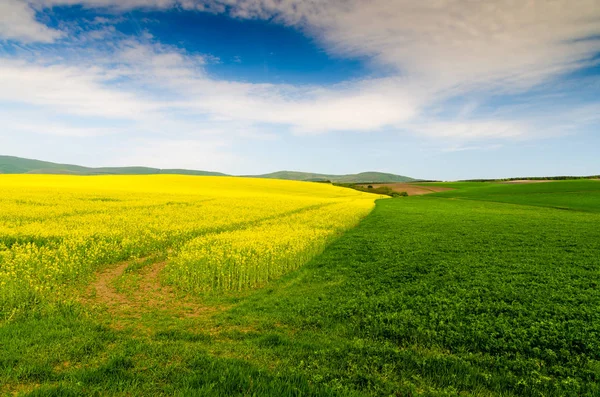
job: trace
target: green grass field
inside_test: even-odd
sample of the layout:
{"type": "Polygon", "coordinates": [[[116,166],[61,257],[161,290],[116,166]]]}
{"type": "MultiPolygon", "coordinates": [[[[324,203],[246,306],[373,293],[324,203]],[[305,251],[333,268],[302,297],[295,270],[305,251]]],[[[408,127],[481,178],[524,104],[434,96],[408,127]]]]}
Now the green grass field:
{"type": "MultiPolygon", "coordinates": [[[[600,396],[600,189],[600,181],[581,180],[531,184],[463,183],[439,184],[457,189],[431,195],[379,200],[375,209],[360,225],[339,238],[309,264],[258,291],[218,298],[179,297],[183,301],[202,308],[191,315],[175,303],[163,309],[139,307],[134,310],[115,312],[91,305],[69,305],[49,314],[2,320],[0,327],[0,395],[63,396],[94,395],[339,396],[600,396]]],[[[132,295],[150,267],[145,263],[130,264],[117,286],[132,295]]]]}

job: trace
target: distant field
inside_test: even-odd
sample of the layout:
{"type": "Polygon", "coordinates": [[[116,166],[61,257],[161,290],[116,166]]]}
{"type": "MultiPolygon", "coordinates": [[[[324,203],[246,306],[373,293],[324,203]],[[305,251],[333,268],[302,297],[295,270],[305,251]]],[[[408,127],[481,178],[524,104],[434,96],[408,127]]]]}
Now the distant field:
{"type": "Polygon", "coordinates": [[[452,188],[456,190],[440,193],[440,197],[449,197],[476,200],[494,201],[508,203],[549,207],[560,209],[600,212],[600,182],[593,180],[574,180],[572,181],[553,181],[546,183],[518,184],[514,185],[498,183],[435,183],[436,186],[452,188]]]}
{"type": "MultiPolygon", "coordinates": [[[[116,206],[131,206],[131,218],[155,216],[170,206],[166,218],[188,230],[205,207],[211,215],[201,222],[209,228],[218,227],[218,219],[239,219],[226,208],[253,209],[259,221],[240,231],[222,230],[117,259],[123,262],[94,265],[70,296],[80,298],[47,310],[22,313],[4,312],[0,328],[0,394],[43,396],[65,395],[368,396],[600,396],[600,181],[561,181],[533,184],[469,183],[439,183],[427,185],[454,189],[427,195],[380,200],[366,218],[338,238],[315,240],[328,245],[322,253],[314,252],[306,265],[289,269],[260,288],[205,292],[206,279],[194,270],[209,263],[233,246],[254,241],[266,228],[274,231],[265,241],[276,246],[299,223],[314,230],[345,230],[370,210],[374,196],[328,185],[278,181],[279,186],[244,180],[248,185],[194,186],[212,198],[204,200],[178,183],[154,183],[134,193],[126,193],[130,182],[113,191],[73,192],[65,181],[56,180],[51,189],[70,192],[51,204],[20,186],[12,186],[13,203],[2,197],[0,203],[11,215],[3,220],[2,238],[9,239],[15,229],[42,230],[63,221],[72,226],[63,231],[88,238],[86,217],[110,215],[116,206]],[[183,283],[177,284],[178,274],[168,272],[170,266],[181,267],[183,283]],[[332,218],[338,205],[350,209],[336,220],[332,218]],[[205,258],[189,264],[183,252],[205,258]],[[84,198],[85,205],[64,205],[77,197],[84,198]],[[30,216],[18,218],[19,209],[27,208],[30,216]],[[172,196],[162,196],[166,188],[172,196]]],[[[135,235],[132,230],[162,230],[163,221],[136,228],[134,221],[122,231],[108,224],[105,230],[114,230],[115,241],[135,241],[130,247],[142,250],[147,235],[135,235]]],[[[310,234],[300,234],[301,241],[312,241],[310,234]]],[[[177,235],[175,225],[164,236],[177,235]]],[[[262,268],[260,260],[251,262],[257,270],[262,268]]],[[[129,215],[120,220],[128,225],[129,215]]]]}
{"type": "Polygon", "coordinates": [[[367,188],[370,186],[374,189],[378,189],[384,187],[390,188],[392,191],[400,193],[405,191],[409,196],[420,195],[435,193],[448,190],[451,190],[451,188],[443,187],[425,183],[373,183],[371,184],[359,184],[359,186],[363,188],[367,188]]]}

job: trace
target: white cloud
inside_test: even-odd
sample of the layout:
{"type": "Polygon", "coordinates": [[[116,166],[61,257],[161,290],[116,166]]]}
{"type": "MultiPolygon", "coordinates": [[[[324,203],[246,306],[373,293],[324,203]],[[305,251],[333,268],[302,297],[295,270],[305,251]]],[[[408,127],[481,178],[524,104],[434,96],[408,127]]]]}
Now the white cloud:
{"type": "MultiPolygon", "coordinates": [[[[107,120],[132,122],[131,130],[141,134],[192,136],[221,135],[226,137],[241,136],[257,136],[258,125],[282,126],[299,135],[339,131],[375,131],[387,128],[402,129],[424,137],[464,141],[483,139],[519,139],[540,135],[531,121],[511,118],[506,114],[486,119],[478,119],[472,115],[478,104],[470,102],[458,112],[456,120],[444,121],[423,113],[423,108],[433,100],[432,95],[407,79],[393,78],[374,79],[341,84],[330,87],[278,85],[230,82],[211,79],[204,71],[205,60],[200,56],[190,56],[178,49],[157,44],[151,45],[128,39],[115,44],[116,50],[110,54],[98,53],[92,50],[67,64],[62,61],[39,59],[35,62],[4,58],[0,64],[0,100],[53,110],[59,114],[101,118],[107,120]]],[[[95,135],[107,133],[110,129],[71,127],[60,133],[60,124],[39,122],[35,124],[24,123],[31,132],[39,125],[40,131],[65,135],[95,135]]],[[[592,117],[593,112],[581,110],[579,120],[592,117]]],[[[125,131],[119,125],[110,131],[125,131]]]]}
{"type": "Polygon", "coordinates": [[[94,8],[112,8],[125,10],[128,9],[140,8],[147,9],[163,9],[175,6],[178,2],[175,0],[27,0],[33,7],[50,7],[58,5],[81,5],[94,8]]]}
{"type": "MultiPolygon", "coordinates": [[[[365,56],[393,71],[390,77],[352,81],[332,86],[297,86],[282,84],[257,84],[215,80],[205,73],[204,66],[215,59],[209,56],[192,56],[180,49],[161,45],[147,32],[143,38],[125,38],[110,25],[90,32],[79,40],[87,46],[64,58],[52,58],[48,52],[41,52],[28,61],[16,57],[0,59],[0,101],[35,106],[65,115],[101,118],[106,121],[126,120],[132,123],[132,131],[138,134],[197,136],[256,136],[259,126],[266,125],[302,135],[339,131],[376,131],[386,129],[406,130],[423,137],[462,141],[505,139],[510,140],[541,136],[539,122],[505,114],[489,117],[478,116],[480,101],[471,101],[459,110],[454,120],[445,119],[430,110],[443,108],[446,100],[455,96],[477,92],[478,96],[523,91],[584,65],[592,55],[600,51],[600,40],[584,39],[600,34],[600,9],[596,0],[581,0],[574,3],[567,0],[516,2],[505,0],[475,2],[460,0],[443,0],[432,2],[373,0],[368,2],[356,0],[305,1],[287,0],[216,0],[211,2],[194,0],[33,0],[29,2],[6,0],[0,6],[18,15],[15,21],[0,17],[0,37],[16,40],[50,42],[61,37],[62,32],[50,29],[36,20],[34,11],[57,5],[81,4],[87,7],[110,7],[115,9],[180,7],[210,12],[228,12],[238,18],[265,18],[299,28],[317,37],[329,53],[341,56],[365,56]],[[110,42],[101,50],[88,45],[93,41],[110,42]]],[[[69,135],[97,135],[107,132],[105,128],[84,130],[73,125],[62,133],[69,135]]],[[[598,119],[588,110],[564,111],[577,116],[573,122],[598,119]]],[[[45,132],[61,134],[61,125],[47,121],[45,132]]],[[[26,127],[30,131],[45,125],[42,118],[26,127]]],[[[105,26],[110,20],[98,19],[93,22],[105,26]]]]}
{"type": "Polygon", "coordinates": [[[454,145],[447,147],[441,149],[442,152],[452,152],[473,151],[480,151],[484,150],[486,151],[498,149],[502,147],[502,145],[498,144],[490,144],[492,145],[476,146],[472,146],[454,145]]]}
{"type": "Polygon", "coordinates": [[[50,43],[62,37],[64,33],[50,28],[36,20],[35,11],[24,0],[2,0],[0,3],[0,40],[3,39],[15,40],[23,42],[35,42],[50,43]]]}
{"type": "Polygon", "coordinates": [[[159,119],[171,118],[174,111],[189,116],[203,115],[207,120],[235,123],[254,124],[268,123],[289,127],[297,134],[310,134],[341,130],[370,131],[400,124],[413,118],[417,111],[418,94],[407,95],[404,91],[389,87],[390,83],[398,84],[387,79],[360,81],[327,88],[313,86],[296,87],[290,85],[256,84],[213,80],[203,71],[205,60],[200,56],[190,56],[179,50],[165,46],[144,44],[131,40],[125,40],[116,45],[117,49],[109,54],[85,51],[65,65],[64,61],[40,58],[31,62],[6,58],[0,64],[0,100],[52,108],[62,113],[80,116],[99,116],[111,119],[123,119],[154,123],[159,119]],[[120,79],[119,86],[112,83],[120,79]]]}
{"type": "Polygon", "coordinates": [[[377,89],[383,82],[375,80],[328,88],[302,87],[281,86],[265,84],[249,84],[221,82],[198,78],[193,84],[180,84],[179,90],[189,95],[189,101],[181,103],[182,107],[204,113],[221,120],[241,120],[249,122],[278,124],[291,127],[294,132],[300,134],[312,134],[330,131],[372,131],[402,123],[415,116],[417,98],[408,98],[405,93],[390,93],[377,89]]]}
{"type": "Polygon", "coordinates": [[[91,66],[87,68],[59,64],[47,65],[8,59],[4,58],[0,64],[0,100],[10,102],[41,106],[52,108],[64,113],[85,116],[97,116],[111,118],[130,118],[134,115],[146,114],[152,112],[157,106],[130,93],[108,88],[101,83],[111,76],[110,72],[101,68],[91,66]]]}
{"type": "Polygon", "coordinates": [[[578,40],[600,35],[600,5],[597,0],[580,0],[576,2],[565,0],[537,0],[518,2],[503,0],[476,2],[465,0],[416,1],[410,0],[370,0],[331,0],[326,2],[293,0],[276,1],[268,0],[248,0],[228,1],[222,1],[232,6],[232,14],[242,18],[270,18],[274,16],[279,20],[290,25],[303,27],[319,37],[330,51],[344,56],[353,55],[368,56],[383,64],[394,67],[401,73],[420,79],[442,90],[462,85],[494,84],[498,87],[528,87],[545,79],[578,67],[582,61],[600,51],[600,40],[578,40]]]}
{"type": "Polygon", "coordinates": [[[219,140],[205,141],[191,140],[148,139],[133,142],[129,147],[133,148],[124,153],[119,153],[114,160],[114,164],[129,165],[143,164],[152,167],[165,169],[170,168],[181,168],[203,170],[218,170],[236,167],[240,160],[230,151],[228,142],[219,140]]]}
{"type": "MultiPolygon", "coordinates": [[[[344,56],[367,56],[437,90],[450,90],[459,87],[471,88],[483,85],[487,88],[492,85],[499,89],[520,89],[529,87],[551,77],[581,67],[582,63],[600,50],[600,40],[584,39],[600,35],[600,7],[597,0],[534,0],[523,2],[500,0],[477,2],[466,0],[447,0],[416,2],[412,0],[370,0],[331,0],[325,1],[283,0],[31,0],[36,7],[48,7],[52,5],[79,4],[89,7],[110,7],[119,9],[179,7],[211,12],[230,12],[234,17],[271,19],[303,29],[318,37],[330,52],[344,56]]],[[[27,8],[24,4],[9,0],[11,4],[20,4],[21,11],[27,8]]]]}
{"type": "Polygon", "coordinates": [[[48,135],[60,137],[89,137],[119,134],[123,134],[127,130],[120,128],[79,127],[65,122],[52,122],[48,120],[51,117],[37,115],[33,112],[20,112],[16,115],[14,111],[12,112],[0,112],[0,116],[3,121],[2,127],[4,131],[10,131],[14,134],[20,134],[24,133],[29,134],[48,135]]]}
{"type": "Polygon", "coordinates": [[[424,124],[411,126],[411,131],[422,135],[443,138],[451,138],[461,140],[486,139],[524,138],[530,133],[528,126],[522,122],[495,120],[476,120],[463,122],[432,122],[424,124]]]}

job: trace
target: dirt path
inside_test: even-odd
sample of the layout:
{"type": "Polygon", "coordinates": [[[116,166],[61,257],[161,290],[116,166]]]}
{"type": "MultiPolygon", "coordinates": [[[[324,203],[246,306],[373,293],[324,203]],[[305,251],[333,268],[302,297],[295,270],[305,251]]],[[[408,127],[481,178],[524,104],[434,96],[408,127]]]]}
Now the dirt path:
{"type": "Polygon", "coordinates": [[[198,302],[180,295],[172,287],[162,285],[160,281],[160,273],[166,264],[164,260],[142,266],[135,270],[126,272],[130,266],[149,261],[149,257],[136,261],[128,261],[119,263],[102,270],[97,273],[95,281],[90,284],[82,301],[89,306],[104,306],[113,319],[140,319],[145,314],[151,313],[165,315],[172,317],[197,317],[204,313],[213,312],[219,308],[202,306],[198,302]]]}
{"type": "Polygon", "coordinates": [[[123,262],[115,266],[103,270],[97,273],[96,279],[88,288],[86,301],[89,303],[103,303],[110,307],[118,306],[126,304],[128,301],[125,295],[118,293],[115,288],[111,285],[114,280],[121,275],[131,262],[123,262]],[[93,299],[88,297],[93,296],[93,299]]]}

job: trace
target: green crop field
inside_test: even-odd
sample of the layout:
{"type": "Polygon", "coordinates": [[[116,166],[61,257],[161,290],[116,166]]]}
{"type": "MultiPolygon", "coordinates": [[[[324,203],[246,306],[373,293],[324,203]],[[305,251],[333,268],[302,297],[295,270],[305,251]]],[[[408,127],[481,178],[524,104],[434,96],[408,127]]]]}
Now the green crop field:
{"type": "MultiPolygon", "coordinates": [[[[260,289],[233,294],[210,296],[177,295],[163,307],[143,305],[110,311],[103,306],[85,303],[58,306],[56,310],[0,319],[0,395],[60,396],[99,395],[146,396],[154,395],[285,396],[600,396],[600,181],[584,180],[528,184],[452,183],[435,184],[456,189],[430,195],[378,200],[375,209],[356,227],[346,232],[307,264],[260,289]]],[[[123,274],[114,279],[114,287],[133,298],[145,290],[139,287],[158,258],[130,263],[123,274]]]]}
{"type": "Polygon", "coordinates": [[[593,212],[600,212],[600,181],[594,180],[572,180],[556,182],[517,184],[487,183],[437,183],[433,185],[451,187],[457,190],[447,191],[439,194],[440,197],[491,201],[507,203],[548,207],[560,209],[593,212]]]}

